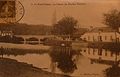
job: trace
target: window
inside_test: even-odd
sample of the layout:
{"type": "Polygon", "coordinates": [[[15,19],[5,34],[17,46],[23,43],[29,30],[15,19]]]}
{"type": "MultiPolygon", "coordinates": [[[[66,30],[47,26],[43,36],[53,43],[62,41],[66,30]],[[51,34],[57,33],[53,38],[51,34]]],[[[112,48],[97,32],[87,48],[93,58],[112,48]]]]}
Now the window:
{"type": "Polygon", "coordinates": [[[105,40],[107,40],[107,36],[105,36],[105,40]]]}
{"type": "Polygon", "coordinates": [[[111,52],[111,58],[113,56],[113,52],[111,52]]]}
{"type": "Polygon", "coordinates": [[[102,49],[100,49],[102,48],[98,49],[98,55],[102,55],[102,49]]]}
{"type": "Polygon", "coordinates": [[[110,40],[114,41],[113,40],[112,35],[111,37],[110,35],[110,40]]]}
{"type": "Polygon", "coordinates": [[[102,41],[102,36],[98,36],[98,41],[102,41]]]}
{"type": "Polygon", "coordinates": [[[107,56],[107,49],[105,49],[105,56],[107,56]]]}
{"type": "Polygon", "coordinates": [[[100,41],[102,41],[102,36],[100,36],[100,41]]]}

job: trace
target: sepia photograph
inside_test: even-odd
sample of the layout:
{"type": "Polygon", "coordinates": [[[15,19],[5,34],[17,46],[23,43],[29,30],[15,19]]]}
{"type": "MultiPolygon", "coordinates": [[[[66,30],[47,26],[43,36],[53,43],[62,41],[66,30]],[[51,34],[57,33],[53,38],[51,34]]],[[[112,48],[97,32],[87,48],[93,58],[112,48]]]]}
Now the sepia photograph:
{"type": "Polygon", "coordinates": [[[120,77],[120,0],[0,0],[0,77],[120,77]]]}

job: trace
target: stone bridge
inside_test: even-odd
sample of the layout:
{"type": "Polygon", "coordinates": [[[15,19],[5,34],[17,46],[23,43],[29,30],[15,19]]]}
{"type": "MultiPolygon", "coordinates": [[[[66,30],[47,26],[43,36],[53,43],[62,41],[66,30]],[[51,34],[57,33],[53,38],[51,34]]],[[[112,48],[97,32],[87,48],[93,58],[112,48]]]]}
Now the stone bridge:
{"type": "Polygon", "coordinates": [[[24,39],[24,44],[28,43],[27,42],[27,39],[34,38],[39,41],[39,45],[41,42],[40,40],[46,38],[51,38],[56,36],[52,35],[15,35],[16,37],[20,37],[24,39]]]}

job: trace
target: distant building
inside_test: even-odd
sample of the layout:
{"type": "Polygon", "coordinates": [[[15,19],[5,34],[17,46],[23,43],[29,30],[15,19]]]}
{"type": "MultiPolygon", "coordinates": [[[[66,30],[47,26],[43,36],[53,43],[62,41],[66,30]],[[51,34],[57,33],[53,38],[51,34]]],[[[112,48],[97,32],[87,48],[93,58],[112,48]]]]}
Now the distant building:
{"type": "Polygon", "coordinates": [[[87,32],[81,36],[81,39],[89,42],[113,42],[117,40],[118,41],[120,41],[120,36],[119,32],[114,32],[116,31],[109,27],[99,27],[101,28],[96,27],[98,28],[93,28],[93,29],[87,32]]]}
{"type": "Polygon", "coordinates": [[[0,35],[3,36],[8,36],[13,37],[13,31],[0,31],[0,35]]]}

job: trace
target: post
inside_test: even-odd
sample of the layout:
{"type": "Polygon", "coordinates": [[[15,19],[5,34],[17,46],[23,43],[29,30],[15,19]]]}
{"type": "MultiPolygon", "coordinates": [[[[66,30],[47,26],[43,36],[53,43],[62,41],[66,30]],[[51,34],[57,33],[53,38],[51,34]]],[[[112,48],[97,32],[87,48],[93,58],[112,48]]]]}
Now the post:
{"type": "Polygon", "coordinates": [[[2,46],[1,45],[1,49],[0,47],[2,57],[3,59],[4,51],[4,50],[2,46]]]}
{"type": "Polygon", "coordinates": [[[24,44],[26,44],[26,38],[24,38],[24,44]]]}
{"type": "Polygon", "coordinates": [[[38,41],[39,39],[39,44],[41,44],[41,42],[39,38],[38,41]]]}

